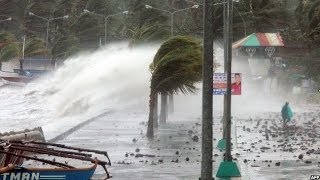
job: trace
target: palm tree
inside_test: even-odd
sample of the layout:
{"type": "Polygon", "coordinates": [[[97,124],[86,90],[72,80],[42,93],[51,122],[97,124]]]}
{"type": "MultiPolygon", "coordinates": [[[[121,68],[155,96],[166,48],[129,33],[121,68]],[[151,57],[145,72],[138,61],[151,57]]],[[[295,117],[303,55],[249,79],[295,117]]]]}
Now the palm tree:
{"type": "Polygon", "coordinates": [[[149,138],[153,138],[154,134],[153,127],[154,129],[154,112],[155,102],[157,99],[157,94],[159,93],[164,94],[175,93],[179,91],[183,93],[193,93],[197,90],[193,83],[199,82],[201,80],[202,64],[202,47],[200,44],[200,42],[190,37],[181,36],[177,36],[170,39],[163,43],[154,58],[153,62],[150,67],[152,73],[150,90],[149,113],[147,136],[149,138]]]}
{"type": "Polygon", "coordinates": [[[7,61],[11,59],[16,57],[19,58],[20,62],[20,69],[23,70],[23,53],[25,57],[26,56],[30,56],[28,57],[39,55],[44,55],[48,53],[48,51],[45,47],[45,43],[42,39],[36,38],[30,38],[25,41],[25,46],[23,51],[23,46],[22,42],[18,42],[14,35],[10,33],[6,32],[0,34],[0,40],[1,44],[0,49],[0,64],[5,61],[7,61]]]}
{"type": "Polygon", "coordinates": [[[2,62],[8,61],[9,60],[16,56],[18,49],[15,42],[16,42],[16,38],[15,37],[12,33],[6,32],[2,33],[0,33],[0,70],[2,70],[2,62]]]}
{"type": "Polygon", "coordinates": [[[136,27],[133,29],[128,30],[131,32],[132,36],[132,38],[130,42],[130,46],[142,44],[151,43],[162,41],[170,36],[170,32],[167,30],[170,28],[168,28],[164,25],[156,23],[151,25],[147,24],[142,25],[144,26],[138,27],[136,27]]]}

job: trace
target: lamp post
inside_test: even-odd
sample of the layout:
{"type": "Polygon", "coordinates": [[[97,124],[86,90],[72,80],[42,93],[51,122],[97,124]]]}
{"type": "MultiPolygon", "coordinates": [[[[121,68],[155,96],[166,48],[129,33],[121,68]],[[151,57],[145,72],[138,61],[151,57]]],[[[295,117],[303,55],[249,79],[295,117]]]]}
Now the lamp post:
{"type": "Polygon", "coordinates": [[[227,7],[227,11],[225,21],[226,19],[226,25],[225,29],[226,33],[226,41],[227,43],[226,48],[228,48],[224,51],[226,51],[225,63],[226,61],[227,68],[225,68],[227,75],[227,85],[226,104],[226,120],[226,128],[225,126],[226,135],[225,133],[226,139],[226,161],[232,161],[231,152],[231,83],[232,67],[231,69],[232,63],[232,37],[233,15],[233,2],[232,0],[228,0],[227,7]]]}
{"type": "MultiPolygon", "coordinates": [[[[241,19],[243,24],[244,30],[244,35],[246,38],[247,34],[247,27],[243,17],[240,12],[236,7],[233,7],[237,12],[241,19]]],[[[227,3],[226,1],[228,0],[225,0],[225,2],[221,2],[213,4],[214,6],[222,4],[224,5],[224,13],[226,10],[227,3]]],[[[196,2],[189,0],[186,1],[193,3],[197,3],[196,2]]],[[[233,0],[233,2],[237,2],[237,3],[241,0],[233,0]]],[[[203,6],[203,4],[199,4],[199,6],[203,6]]]]}
{"type": "Polygon", "coordinates": [[[153,7],[149,5],[145,5],[145,8],[148,9],[154,9],[160,11],[165,12],[170,14],[171,22],[171,26],[170,24],[171,30],[170,28],[171,32],[170,30],[171,34],[172,37],[174,33],[173,34],[173,29],[174,15],[175,13],[191,9],[195,9],[199,7],[199,5],[193,5],[192,7],[181,9],[174,11],[170,12],[172,11],[169,11],[153,7]]]}
{"type": "Polygon", "coordinates": [[[124,11],[119,13],[113,14],[108,15],[106,16],[93,12],[90,11],[86,9],[84,9],[83,12],[86,13],[90,13],[101,17],[104,18],[104,41],[106,45],[107,39],[107,26],[108,28],[107,23],[109,18],[112,17],[120,15],[126,15],[130,12],[128,11],[124,11]]]}
{"type": "Polygon", "coordinates": [[[10,16],[9,18],[2,20],[0,20],[0,23],[8,21],[11,21],[12,19],[10,16]]]}
{"type": "MultiPolygon", "coordinates": [[[[233,16],[233,11],[234,5],[233,7],[233,2],[239,2],[239,0],[232,0],[229,2],[226,0],[226,2],[223,2],[224,6],[223,14],[224,22],[224,34],[223,32],[224,40],[224,73],[228,73],[228,58],[233,58],[228,56],[232,56],[232,50],[229,51],[230,48],[232,48],[232,38],[233,40],[232,34],[232,30],[233,22],[231,21],[233,16]],[[228,45],[231,44],[230,46],[228,45]]],[[[228,102],[228,98],[226,93],[224,96],[224,102],[223,121],[223,139],[219,141],[224,142],[226,141],[227,137],[227,133],[228,133],[226,129],[227,124],[226,119],[228,115],[227,116],[228,102]]],[[[244,25],[244,32],[245,38],[247,34],[246,31],[246,24],[242,16],[238,10],[237,11],[238,13],[241,18],[244,25]]],[[[223,146],[222,146],[218,148],[224,149],[227,147],[223,146]]],[[[218,146],[222,145],[219,143],[218,146]]],[[[225,145],[225,143],[221,143],[224,145],[225,145]]]]}
{"type": "Polygon", "coordinates": [[[34,16],[41,19],[46,21],[47,22],[46,33],[46,49],[48,49],[49,33],[49,26],[51,21],[61,19],[68,19],[69,17],[69,15],[61,16],[63,17],[49,18],[49,19],[35,14],[31,12],[29,12],[30,17],[31,16],[34,16]]]}
{"type": "Polygon", "coordinates": [[[10,16],[9,18],[1,20],[0,19],[0,23],[8,21],[11,21],[12,19],[10,16]]]}
{"type": "Polygon", "coordinates": [[[227,0],[227,3],[225,9],[227,11],[225,14],[225,25],[224,29],[225,29],[224,33],[225,37],[225,50],[225,64],[228,68],[225,68],[227,76],[227,91],[225,99],[224,114],[225,115],[224,120],[225,126],[223,130],[225,134],[224,134],[226,142],[226,151],[224,160],[221,162],[218,170],[216,176],[220,178],[222,177],[226,178],[231,177],[237,177],[241,176],[241,174],[237,165],[235,162],[232,162],[231,149],[231,81],[232,59],[232,37],[233,15],[233,0],[227,0]]]}

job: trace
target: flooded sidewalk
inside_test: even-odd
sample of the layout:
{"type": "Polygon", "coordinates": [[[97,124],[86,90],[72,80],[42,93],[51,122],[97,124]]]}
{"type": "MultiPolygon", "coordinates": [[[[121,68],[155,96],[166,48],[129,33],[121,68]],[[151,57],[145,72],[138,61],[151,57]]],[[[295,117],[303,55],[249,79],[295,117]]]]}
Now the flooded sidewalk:
{"type": "MultiPolygon", "coordinates": [[[[160,126],[156,134],[154,141],[149,141],[145,136],[147,115],[142,112],[117,111],[104,116],[75,132],[63,140],[58,142],[74,146],[91,148],[108,151],[112,164],[109,170],[114,179],[164,179],[168,180],[181,179],[188,179],[193,180],[200,178],[201,158],[201,119],[198,115],[182,114],[177,114],[170,117],[166,125],[160,126]]],[[[233,144],[236,144],[232,152],[234,161],[238,163],[242,177],[234,179],[309,179],[311,175],[316,175],[320,173],[319,160],[316,150],[312,153],[306,153],[306,150],[302,151],[294,147],[300,142],[291,143],[294,150],[287,151],[283,146],[279,146],[279,137],[273,137],[271,132],[269,141],[265,140],[265,136],[260,130],[260,126],[264,124],[263,120],[260,121],[261,125],[257,126],[258,119],[239,119],[233,126],[233,136],[235,135],[239,138],[233,139],[233,144]],[[299,154],[303,154],[303,158],[299,159],[299,154]],[[245,130],[242,126],[246,126],[245,130]],[[250,132],[247,131],[249,127],[250,132]]],[[[213,133],[214,133],[213,171],[214,177],[218,169],[219,165],[223,158],[223,151],[217,150],[216,146],[222,134],[220,118],[218,116],[214,121],[213,133]]],[[[276,118],[272,116],[274,123],[276,123],[276,118]]],[[[104,171],[101,168],[97,173],[104,171]]],[[[314,149],[319,145],[315,144],[314,149]]],[[[314,146],[310,146],[309,151],[314,146]]]]}

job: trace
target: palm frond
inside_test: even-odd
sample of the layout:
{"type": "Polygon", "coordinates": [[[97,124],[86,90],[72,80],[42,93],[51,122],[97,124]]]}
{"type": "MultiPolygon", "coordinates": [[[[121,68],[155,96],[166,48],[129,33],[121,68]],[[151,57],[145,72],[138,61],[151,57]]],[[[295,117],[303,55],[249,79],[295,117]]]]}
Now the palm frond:
{"type": "Polygon", "coordinates": [[[193,83],[199,82],[202,77],[202,47],[199,41],[189,37],[178,36],[170,39],[162,44],[162,45],[156,54],[152,63],[149,68],[152,70],[151,86],[155,91],[163,93],[174,93],[180,91],[183,93],[193,93],[197,90],[193,83]]]}
{"type": "Polygon", "coordinates": [[[0,54],[0,61],[3,62],[7,61],[13,58],[18,56],[19,54],[19,48],[16,44],[12,43],[7,45],[2,48],[1,47],[0,54]]]}

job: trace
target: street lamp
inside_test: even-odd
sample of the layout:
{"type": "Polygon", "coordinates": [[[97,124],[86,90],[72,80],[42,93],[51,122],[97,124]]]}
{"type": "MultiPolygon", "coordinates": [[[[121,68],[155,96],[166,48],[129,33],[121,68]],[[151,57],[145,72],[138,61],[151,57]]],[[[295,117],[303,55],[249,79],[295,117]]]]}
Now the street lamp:
{"type": "Polygon", "coordinates": [[[107,39],[107,23],[109,18],[115,16],[121,15],[125,15],[129,14],[129,11],[124,11],[119,13],[111,14],[106,16],[93,12],[90,11],[86,9],[84,9],[83,12],[86,13],[90,13],[101,17],[104,18],[104,41],[106,45],[107,39]]]}
{"type": "Polygon", "coordinates": [[[197,4],[195,5],[194,5],[188,8],[181,9],[174,11],[169,11],[153,7],[149,5],[145,5],[145,8],[148,9],[153,9],[164,12],[169,13],[171,17],[171,36],[173,36],[173,25],[174,15],[175,13],[191,9],[195,9],[199,8],[199,5],[197,4]]]}
{"type": "MultiPolygon", "coordinates": [[[[236,7],[234,7],[237,12],[239,15],[243,23],[244,29],[244,34],[246,38],[247,35],[247,29],[246,24],[243,17],[240,12],[236,7]]],[[[221,2],[213,4],[213,6],[219,5],[222,4],[225,6],[226,6],[227,2],[225,1],[226,2],[221,2]]],[[[237,2],[236,3],[240,2],[240,0],[233,0],[233,2],[237,2]]],[[[193,1],[189,1],[187,2],[196,3],[193,1]]],[[[199,4],[198,6],[203,6],[203,4],[199,4]]]]}
{"type": "Polygon", "coordinates": [[[66,15],[61,17],[51,18],[49,19],[35,14],[31,12],[27,13],[31,16],[34,16],[44,20],[47,21],[46,36],[46,49],[48,49],[49,32],[49,29],[50,21],[61,19],[68,19],[69,17],[69,15],[66,15]]]}
{"type": "Polygon", "coordinates": [[[0,20],[0,24],[2,22],[8,21],[11,21],[12,19],[10,16],[9,18],[2,20],[0,20]]]}

